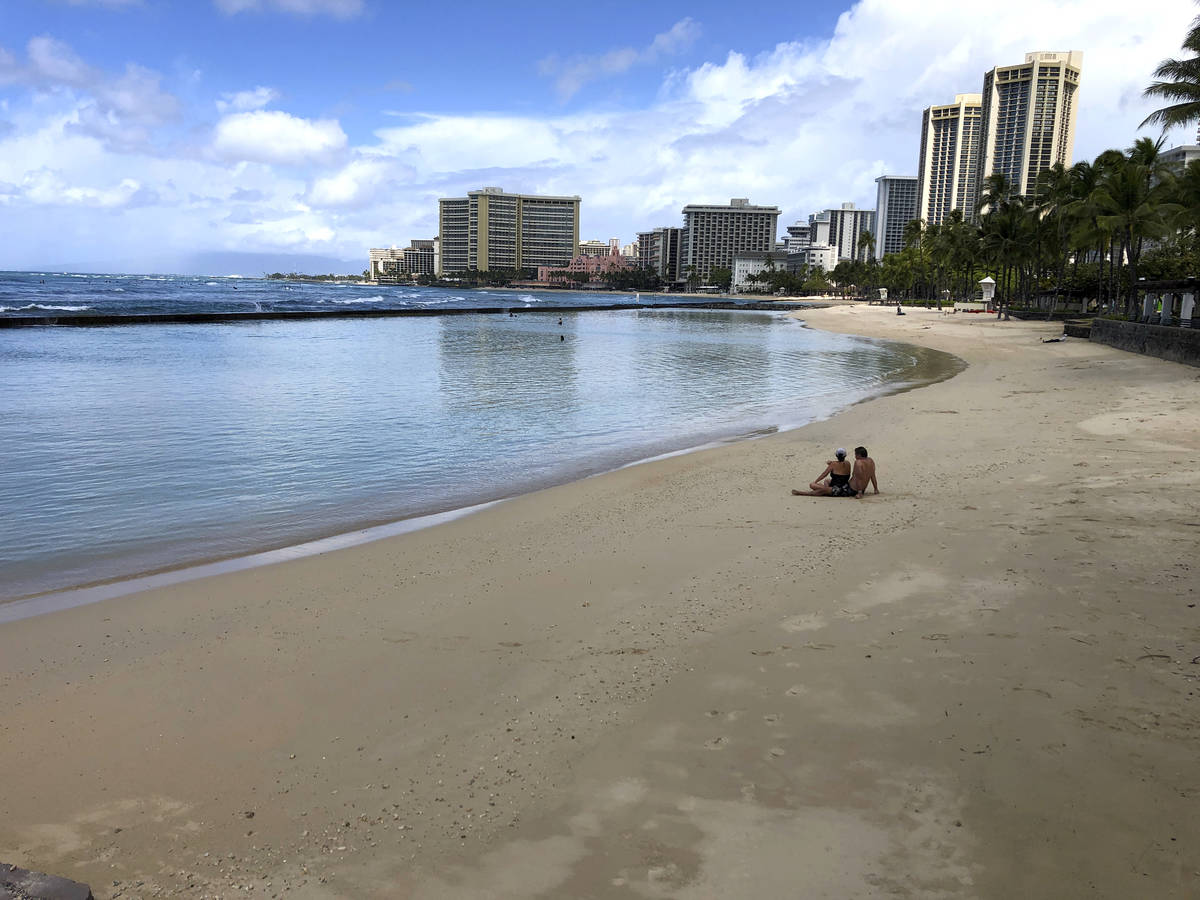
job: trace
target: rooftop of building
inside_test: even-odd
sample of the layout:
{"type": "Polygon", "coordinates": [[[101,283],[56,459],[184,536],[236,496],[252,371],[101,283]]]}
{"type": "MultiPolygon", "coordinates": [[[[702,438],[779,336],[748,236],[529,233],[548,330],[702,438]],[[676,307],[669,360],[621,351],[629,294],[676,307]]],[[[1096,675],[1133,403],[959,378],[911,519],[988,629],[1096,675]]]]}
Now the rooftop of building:
{"type": "Polygon", "coordinates": [[[738,251],[733,254],[733,259],[780,259],[786,257],[788,254],[786,250],[774,250],[770,251],[738,251]]]}
{"type": "Polygon", "coordinates": [[[469,199],[470,197],[483,195],[490,196],[502,196],[508,198],[531,199],[561,201],[581,201],[581,197],[577,195],[543,195],[508,192],[499,187],[487,186],[466,192],[466,197],[456,197],[440,198],[439,202],[469,199]]]}
{"type": "Polygon", "coordinates": [[[1077,70],[1081,69],[1083,52],[1074,50],[1070,51],[1038,51],[1025,53],[1024,62],[998,66],[994,67],[991,71],[996,71],[1020,68],[1038,63],[1064,65],[1077,70]]]}
{"type": "Polygon", "coordinates": [[[726,212],[730,211],[749,212],[768,212],[779,214],[781,210],[776,206],[761,206],[750,204],[748,198],[731,198],[729,205],[707,204],[689,204],[683,208],[683,213],[702,211],[709,211],[726,212]]]}

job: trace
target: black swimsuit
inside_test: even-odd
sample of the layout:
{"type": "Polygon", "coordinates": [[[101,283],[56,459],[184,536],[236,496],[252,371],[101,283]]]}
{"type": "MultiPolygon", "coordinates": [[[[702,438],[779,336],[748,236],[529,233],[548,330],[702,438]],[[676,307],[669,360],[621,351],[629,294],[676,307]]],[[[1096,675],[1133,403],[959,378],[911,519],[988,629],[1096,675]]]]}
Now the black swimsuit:
{"type": "Polygon", "coordinates": [[[849,486],[850,474],[845,474],[831,473],[830,480],[831,495],[835,497],[851,497],[856,496],[856,492],[849,486]]]}

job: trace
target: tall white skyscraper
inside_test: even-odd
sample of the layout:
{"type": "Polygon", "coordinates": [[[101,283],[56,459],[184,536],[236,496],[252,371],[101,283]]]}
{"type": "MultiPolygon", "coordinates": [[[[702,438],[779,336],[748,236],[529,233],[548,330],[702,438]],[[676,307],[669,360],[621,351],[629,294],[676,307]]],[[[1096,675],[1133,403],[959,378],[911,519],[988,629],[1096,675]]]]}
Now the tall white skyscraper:
{"type": "Polygon", "coordinates": [[[835,248],[837,260],[866,260],[867,256],[866,250],[859,247],[859,242],[864,231],[874,234],[876,211],[857,209],[854,203],[842,203],[840,208],[831,208],[809,215],[810,240],[813,245],[827,245],[835,248]]]}
{"type": "Polygon", "coordinates": [[[978,184],[982,97],[978,94],[957,94],[952,104],[930,106],[923,112],[920,156],[918,164],[916,217],[931,225],[942,223],[952,210],[959,209],[967,221],[974,221],[978,184]]]}
{"type": "Polygon", "coordinates": [[[884,176],[877,178],[877,202],[873,236],[875,241],[874,258],[881,261],[885,255],[899,252],[903,247],[903,236],[906,225],[916,217],[918,177],[914,176],[884,176]]]}
{"type": "Polygon", "coordinates": [[[1008,176],[1014,194],[1033,195],[1038,174],[1056,163],[1071,166],[1082,58],[1080,51],[1026,53],[1024,63],[994,68],[985,74],[982,98],[980,171],[976,194],[981,193],[983,181],[994,172],[1008,176]]]}

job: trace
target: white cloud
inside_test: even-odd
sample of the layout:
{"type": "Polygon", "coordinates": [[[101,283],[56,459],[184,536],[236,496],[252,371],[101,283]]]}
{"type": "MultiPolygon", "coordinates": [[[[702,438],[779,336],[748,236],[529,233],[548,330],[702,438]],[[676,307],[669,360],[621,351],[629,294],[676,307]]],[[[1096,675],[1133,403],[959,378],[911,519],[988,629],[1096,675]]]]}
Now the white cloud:
{"type": "Polygon", "coordinates": [[[30,39],[27,49],[31,72],[35,80],[77,87],[88,85],[96,76],[95,70],[83,62],[68,45],[49,36],[41,36],[30,39]]]}
{"type": "Polygon", "coordinates": [[[212,147],[218,157],[228,160],[239,160],[289,165],[330,159],[347,146],[347,137],[336,120],[309,120],[296,117],[284,112],[259,110],[228,115],[219,121],[215,129],[212,147]]]}
{"type": "Polygon", "coordinates": [[[117,149],[147,148],[152,138],[151,128],[175,119],[180,111],[176,97],[160,88],[160,76],[153,71],[134,64],[127,64],[123,73],[114,75],[86,63],[69,45],[50,36],[37,36],[27,42],[27,62],[23,65],[7,52],[0,50],[0,80],[27,84],[38,90],[67,92],[73,100],[76,111],[69,124],[70,128],[103,141],[117,149]]]}
{"type": "Polygon", "coordinates": [[[258,86],[252,90],[229,93],[223,93],[215,104],[220,113],[249,111],[261,109],[279,98],[279,92],[272,88],[263,86],[258,86]]]}
{"type": "Polygon", "coordinates": [[[652,63],[664,56],[678,53],[692,44],[700,34],[700,26],[689,17],[676,22],[668,31],[656,35],[647,47],[639,49],[631,47],[618,48],[599,55],[577,55],[564,59],[554,55],[542,59],[539,64],[541,74],[553,77],[560,97],[566,101],[588,82],[623,73],[636,65],[652,63]]]}
{"type": "Polygon", "coordinates": [[[315,207],[330,208],[357,208],[378,202],[396,188],[398,181],[407,173],[396,161],[380,158],[364,158],[354,160],[335,173],[316,179],[307,195],[307,201],[315,207]]]}
{"type": "Polygon", "coordinates": [[[123,74],[116,78],[104,79],[94,86],[93,93],[102,110],[115,114],[127,120],[152,124],[165,122],[175,117],[180,109],[175,97],[162,90],[159,85],[160,78],[157,73],[133,64],[128,64],[123,74]]]}
{"type": "MultiPolygon", "coordinates": [[[[438,198],[492,183],[508,190],[582,195],[582,230],[589,236],[632,238],[635,231],[679,222],[682,205],[742,197],[782,207],[781,225],[845,200],[872,207],[879,173],[915,174],[922,108],[980,88],[985,69],[1018,61],[1029,51],[1079,49],[1085,51],[1075,155],[1090,159],[1109,146],[1130,146],[1150,105],[1140,94],[1161,58],[1175,55],[1195,8],[1172,0],[1146,0],[1133,10],[1119,0],[1013,0],[995,14],[949,0],[930,0],[919,7],[890,0],[864,0],[839,19],[835,32],[822,41],[784,42],[756,54],[731,52],[666,77],[657,98],[641,107],[551,115],[490,112],[442,114],[437,110],[391,119],[366,143],[350,140],[335,119],[312,120],[265,108],[279,99],[264,87],[206,100],[226,104],[208,143],[172,156],[138,152],[174,105],[151,74],[133,67],[116,74],[101,72],[51,38],[19,60],[0,51],[0,75],[29,86],[28,98],[0,108],[10,127],[0,138],[0,206],[23,226],[0,246],[0,267],[45,259],[46,248],[77,240],[123,260],[142,251],[148,233],[161,248],[304,252],[356,258],[370,248],[435,234],[438,198]],[[1037,21],[1040,46],[1027,43],[1030,21],[1037,21]]],[[[656,52],[664,56],[675,46],[669,30],[656,52]]]]}
{"type": "Polygon", "coordinates": [[[345,19],[357,16],[363,11],[363,0],[214,0],[218,9],[227,14],[235,14],[248,11],[253,12],[272,10],[306,16],[326,14],[345,19]]]}
{"type": "Polygon", "coordinates": [[[43,168],[26,174],[19,186],[20,191],[32,203],[40,205],[87,206],[111,208],[127,205],[138,193],[142,184],[131,178],[122,179],[117,183],[105,188],[69,184],[58,171],[43,168]]]}

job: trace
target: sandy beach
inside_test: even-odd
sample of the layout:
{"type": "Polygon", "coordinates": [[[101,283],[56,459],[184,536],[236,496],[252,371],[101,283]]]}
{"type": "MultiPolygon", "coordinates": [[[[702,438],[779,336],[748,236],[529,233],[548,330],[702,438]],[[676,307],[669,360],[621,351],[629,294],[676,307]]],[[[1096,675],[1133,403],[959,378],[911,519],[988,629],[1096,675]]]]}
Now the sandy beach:
{"type": "Polygon", "coordinates": [[[800,430],[670,458],[531,494],[429,530],[276,565],[204,579],[0,626],[0,860],[89,882],[98,897],[545,898],[1186,898],[1200,893],[1200,581],[1193,570],[1200,538],[1200,376],[1195,369],[1073,340],[1044,344],[1062,325],[839,305],[802,314],[813,327],[899,340],[956,354],[970,366],[950,381],[865,402],[800,430]],[[881,494],[856,501],[794,497],[839,446],[867,445],[878,464],[881,494]]]}

